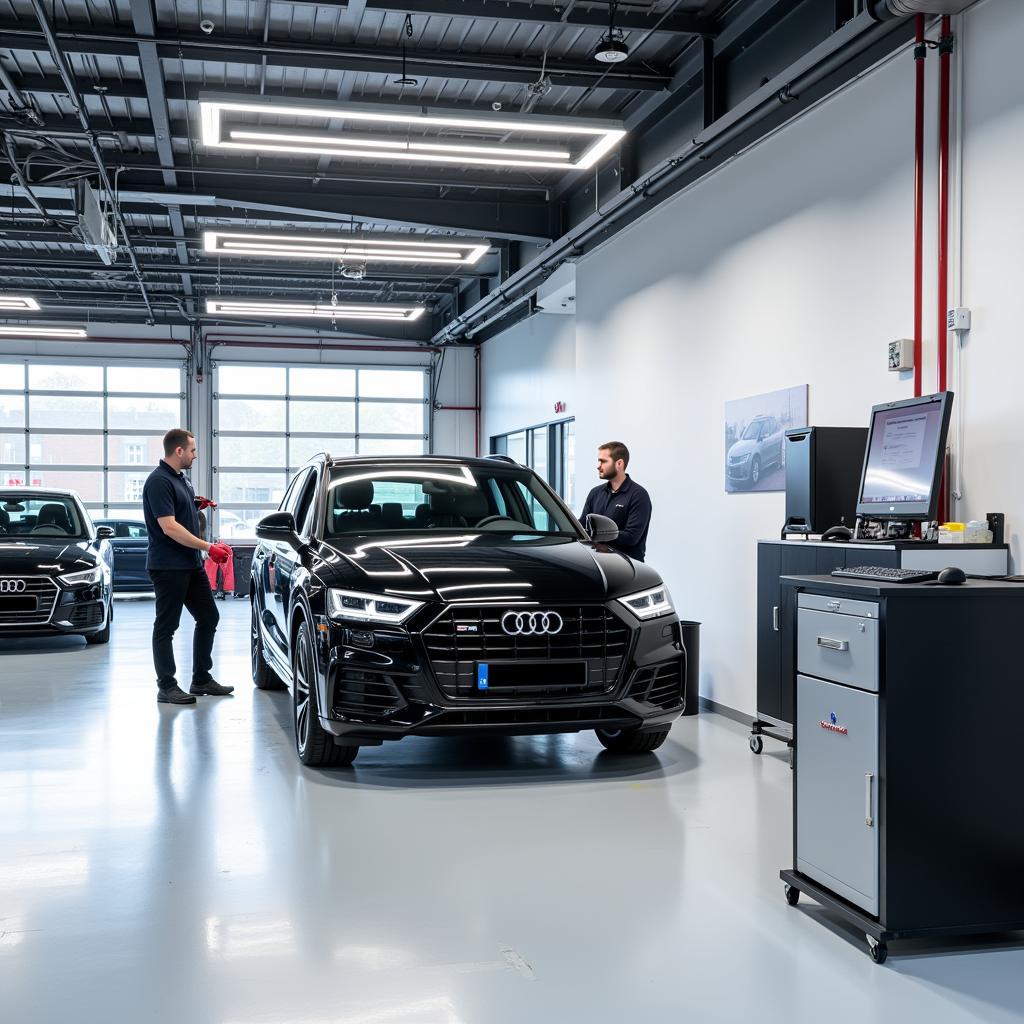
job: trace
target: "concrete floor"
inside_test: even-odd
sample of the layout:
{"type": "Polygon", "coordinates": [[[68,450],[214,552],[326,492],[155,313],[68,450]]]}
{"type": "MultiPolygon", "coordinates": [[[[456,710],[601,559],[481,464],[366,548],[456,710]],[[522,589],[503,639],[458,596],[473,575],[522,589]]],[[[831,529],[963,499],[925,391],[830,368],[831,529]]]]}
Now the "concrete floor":
{"type": "Polygon", "coordinates": [[[176,1024],[496,1024],[647,1021],[737,1022],[1024,1021],[1024,936],[947,946],[895,946],[885,967],[872,965],[862,942],[812,904],[787,907],[777,872],[789,862],[789,769],[780,751],[751,756],[743,728],[714,714],[682,720],[658,755],[623,761],[604,754],[592,736],[499,740],[413,740],[363,752],[352,771],[303,771],[292,752],[289,693],[257,693],[250,684],[246,602],[224,604],[215,675],[239,688],[234,699],[203,699],[194,709],[156,706],[149,646],[152,604],[120,601],[112,644],[87,648],[77,639],[0,642],[0,1018],[5,1022],[172,1022],[176,1024]]]}

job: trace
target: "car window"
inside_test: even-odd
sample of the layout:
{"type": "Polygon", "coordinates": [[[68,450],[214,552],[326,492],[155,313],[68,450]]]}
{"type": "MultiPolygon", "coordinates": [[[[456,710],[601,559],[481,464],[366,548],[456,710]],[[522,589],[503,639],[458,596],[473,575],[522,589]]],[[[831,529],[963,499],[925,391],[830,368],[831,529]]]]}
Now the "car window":
{"type": "Polygon", "coordinates": [[[309,470],[303,470],[293,479],[286,490],[278,509],[280,511],[288,511],[295,515],[296,508],[301,491],[301,487],[305,480],[308,474],[309,470]]]}
{"type": "Polygon", "coordinates": [[[296,492],[299,496],[296,506],[295,517],[298,533],[303,536],[309,536],[311,532],[311,526],[312,512],[315,501],[318,477],[315,471],[311,470],[308,474],[306,483],[301,492],[296,492]]]}
{"type": "Polygon", "coordinates": [[[39,539],[68,537],[83,538],[87,535],[87,523],[83,513],[75,499],[67,495],[33,494],[29,492],[19,493],[11,492],[0,497],[0,535],[13,536],[32,536],[39,539]]]}

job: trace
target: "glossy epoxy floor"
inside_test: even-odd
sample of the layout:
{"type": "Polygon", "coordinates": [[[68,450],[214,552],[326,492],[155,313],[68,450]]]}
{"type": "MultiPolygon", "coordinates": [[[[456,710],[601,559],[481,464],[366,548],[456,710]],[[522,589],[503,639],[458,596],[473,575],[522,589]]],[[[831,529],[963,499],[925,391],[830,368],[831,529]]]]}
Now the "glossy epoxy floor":
{"type": "MultiPolygon", "coordinates": [[[[777,872],[789,859],[789,769],[781,754],[752,756],[742,727],[713,714],[682,720],[659,753],[627,762],[607,756],[591,736],[468,741],[414,740],[362,752],[353,771],[304,771],[291,752],[289,693],[256,693],[248,682],[247,603],[224,604],[216,676],[237,685],[237,696],[179,709],[155,705],[149,649],[150,602],[119,602],[113,643],[88,649],[78,640],[0,642],[0,1021],[21,1022],[173,1022],[177,1024],[517,1024],[525,1022],[742,1021],[1018,1021],[1024,1019],[1024,936],[951,947],[895,946],[884,968],[870,963],[862,942],[812,904],[787,908],[777,872]]],[[[186,627],[178,661],[188,664],[186,627]]]]}

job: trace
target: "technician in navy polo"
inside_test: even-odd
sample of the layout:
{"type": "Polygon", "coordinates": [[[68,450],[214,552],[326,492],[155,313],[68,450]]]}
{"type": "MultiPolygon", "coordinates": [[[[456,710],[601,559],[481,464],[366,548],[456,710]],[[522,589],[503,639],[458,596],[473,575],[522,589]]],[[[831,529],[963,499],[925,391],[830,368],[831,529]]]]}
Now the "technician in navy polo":
{"type": "Polygon", "coordinates": [[[147,478],[143,492],[143,507],[148,536],[147,569],[152,580],[156,598],[156,610],[152,643],[158,690],[158,702],[180,705],[195,704],[197,695],[220,696],[230,694],[234,687],[218,684],[211,674],[213,642],[219,618],[207,575],[202,566],[201,552],[206,552],[216,562],[226,562],[230,553],[225,545],[208,543],[200,537],[199,509],[217,506],[207,498],[197,497],[184,471],[189,470],[198,456],[194,436],[184,429],[172,429],[163,438],[165,457],[147,478]],[[191,684],[188,694],[178,685],[172,641],[179,624],[183,606],[195,620],[191,684]]]}
{"type": "Polygon", "coordinates": [[[623,442],[611,441],[598,448],[598,474],[605,483],[590,490],[580,518],[585,523],[587,514],[596,513],[612,519],[619,528],[618,537],[607,546],[639,561],[644,561],[648,534],[652,512],[652,504],[647,491],[629,477],[626,471],[630,457],[629,450],[623,442]]]}

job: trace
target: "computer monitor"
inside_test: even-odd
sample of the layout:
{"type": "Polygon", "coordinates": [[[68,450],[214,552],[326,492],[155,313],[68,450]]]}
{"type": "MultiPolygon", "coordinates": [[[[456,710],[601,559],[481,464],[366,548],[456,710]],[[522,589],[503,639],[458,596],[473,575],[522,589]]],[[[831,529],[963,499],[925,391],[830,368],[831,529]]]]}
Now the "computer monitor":
{"type": "Polygon", "coordinates": [[[873,407],[856,511],[858,516],[884,520],[895,519],[930,521],[937,518],[940,482],[946,447],[953,393],[945,392],[873,407]]]}

